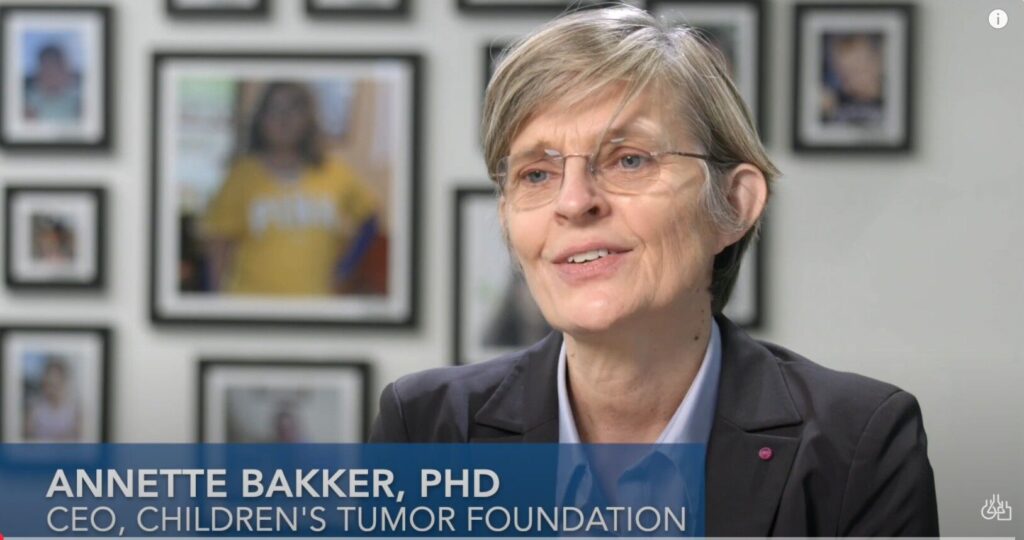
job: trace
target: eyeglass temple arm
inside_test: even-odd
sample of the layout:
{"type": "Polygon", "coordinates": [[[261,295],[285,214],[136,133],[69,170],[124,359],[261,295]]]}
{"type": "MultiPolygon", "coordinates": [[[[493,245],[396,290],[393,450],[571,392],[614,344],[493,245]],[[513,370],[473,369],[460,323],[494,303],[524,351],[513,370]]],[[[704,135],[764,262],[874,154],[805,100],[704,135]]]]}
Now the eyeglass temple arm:
{"type": "Polygon", "coordinates": [[[669,151],[664,153],[696,158],[704,160],[713,163],[723,165],[736,165],[742,163],[738,161],[729,161],[716,159],[709,155],[696,153],[677,151],[669,151]]]}

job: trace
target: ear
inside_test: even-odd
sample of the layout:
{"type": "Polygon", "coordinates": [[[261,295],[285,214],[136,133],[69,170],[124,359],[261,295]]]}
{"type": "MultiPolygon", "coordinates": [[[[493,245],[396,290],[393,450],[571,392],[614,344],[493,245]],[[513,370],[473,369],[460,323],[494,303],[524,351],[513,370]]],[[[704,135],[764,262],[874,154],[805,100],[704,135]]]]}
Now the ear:
{"type": "Polygon", "coordinates": [[[716,253],[720,253],[724,249],[740,240],[749,230],[762,214],[767,200],[768,192],[767,181],[760,169],[750,164],[742,163],[732,169],[726,181],[727,199],[741,227],[734,231],[721,231],[716,253]]]}

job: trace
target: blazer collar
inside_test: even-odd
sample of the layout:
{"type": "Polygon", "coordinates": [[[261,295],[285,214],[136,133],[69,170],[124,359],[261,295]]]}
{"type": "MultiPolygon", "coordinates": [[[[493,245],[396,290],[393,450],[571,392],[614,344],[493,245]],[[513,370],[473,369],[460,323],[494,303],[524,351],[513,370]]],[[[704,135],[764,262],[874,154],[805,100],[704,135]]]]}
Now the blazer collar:
{"type": "MultiPolygon", "coordinates": [[[[720,315],[716,319],[720,327],[722,343],[722,366],[716,408],[716,424],[725,421],[743,431],[750,432],[797,424],[801,422],[781,372],[773,354],[738,328],[725,317],[720,315]]],[[[519,360],[474,417],[475,423],[522,434],[554,421],[556,425],[552,442],[557,442],[558,403],[557,398],[557,362],[563,336],[558,332],[552,332],[542,340],[522,353],[519,360]]]]}
{"type": "Polygon", "coordinates": [[[753,339],[724,316],[720,315],[715,318],[719,324],[722,340],[722,371],[720,376],[716,414],[720,419],[728,422],[745,431],[756,431],[798,424],[802,420],[796,409],[775,356],[763,345],[753,339]]]}
{"type": "Polygon", "coordinates": [[[765,346],[754,340],[723,316],[718,316],[723,345],[721,374],[716,415],[708,447],[706,466],[706,535],[711,536],[770,536],[779,501],[799,446],[801,417],[797,411],[777,359],[765,346]],[[766,447],[771,453],[761,454],[766,447]]]}

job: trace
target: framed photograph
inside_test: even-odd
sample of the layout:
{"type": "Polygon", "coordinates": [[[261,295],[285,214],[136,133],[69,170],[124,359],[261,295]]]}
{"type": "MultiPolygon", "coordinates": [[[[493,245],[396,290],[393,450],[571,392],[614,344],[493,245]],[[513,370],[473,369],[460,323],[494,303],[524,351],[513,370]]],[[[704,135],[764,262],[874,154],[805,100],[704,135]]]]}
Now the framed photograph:
{"type": "Polygon", "coordinates": [[[414,324],[418,164],[418,60],[417,56],[232,53],[157,53],[153,69],[152,269],[151,316],[155,322],[180,323],[299,324],[408,326],[414,324]]]}
{"type": "Polygon", "coordinates": [[[4,246],[5,278],[8,287],[15,289],[44,289],[49,288],[98,289],[104,286],[104,220],[105,192],[103,188],[59,186],[44,187],[30,186],[7,186],[5,190],[6,205],[4,246]]]}
{"type": "Polygon", "coordinates": [[[199,18],[214,17],[218,18],[257,17],[263,18],[268,15],[268,5],[270,0],[165,0],[166,9],[168,14],[174,17],[189,18],[199,18]]]}
{"type": "MultiPolygon", "coordinates": [[[[608,0],[457,0],[459,9],[463,11],[484,13],[491,12],[558,13],[568,10],[598,7],[609,4],[608,0]]],[[[624,0],[629,3],[640,7],[644,6],[644,0],[624,0]]]]}
{"type": "Polygon", "coordinates": [[[740,272],[729,300],[723,312],[732,322],[743,328],[750,330],[762,328],[765,322],[764,314],[766,310],[766,286],[767,288],[765,255],[767,249],[766,242],[767,220],[762,225],[759,236],[756,241],[750,244],[744,255],[741,263],[740,272]]]}
{"type": "Polygon", "coordinates": [[[407,14],[410,0],[306,0],[306,10],[308,14],[318,16],[401,16],[407,14]]]}
{"type": "Polygon", "coordinates": [[[654,15],[673,24],[696,28],[706,40],[721,52],[734,82],[754,118],[762,140],[767,140],[767,111],[765,85],[767,38],[766,9],[764,0],[648,0],[647,9],[654,15]]]}
{"type": "Polygon", "coordinates": [[[2,326],[0,332],[0,438],[5,443],[37,442],[93,443],[106,442],[108,435],[106,418],[109,410],[109,353],[110,331],[104,328],[68,327],[2,326]]]}
{"type": "Polygon", "coordinates": [[[551,330],[531,295],[521,273],[515,269],[502,236],[498,212],[498,201],[494,188],[462,188],[455,191],[454,286],[454,360],[457,365],[487,360],[508,352],[529,346],[546,336],[551,330]]]}
{"type": "Polygon", "coordinates": [[[199,441],[206,443],[362,443],[369,436],[370,368],[366,362],[343,361],[327,362],[294,361],[290,359],[270,361],[253,361],[219,359],[200,361],[199,441]]]}
{"type": "Polygon", "coordinates": [[[0,85],[4,90],[0,95],[0,145],[13,149],[100,149],[108,147],[111,139],[111,17],[110,8],[99,6],[26,5],[0,6],[0,85]]]}
{"type": "Polygon", "coordinates": [[[913,116],[912,104],[914,7],[910,4],[797,4],[795,14],[795,55],[793,121],[793,150],[807,152],[907,152],[912,146],[913,116]]]}

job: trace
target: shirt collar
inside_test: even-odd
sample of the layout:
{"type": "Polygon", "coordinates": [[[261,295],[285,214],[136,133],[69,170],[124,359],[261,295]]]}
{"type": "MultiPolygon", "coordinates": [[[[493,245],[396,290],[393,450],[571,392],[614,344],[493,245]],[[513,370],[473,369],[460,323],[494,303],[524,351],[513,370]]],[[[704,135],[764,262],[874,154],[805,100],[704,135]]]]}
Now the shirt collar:
{"type": "MultiPolygon", "coordinates": [[[[666,444],[696,443],[707,444],[709,440],[714,418],[717,391],[721,368],[721,340],[719,328],[716,321],[711,319],[711,335],[700,368],[689,389],[669,422],[656,442],[666,444]]],[[[579,444],[580,440],[568,395],[566,372],[567,363],[565,343],[563,338],[557,369],[557,383],[559,418],[559,443],[579,444]]]]}

